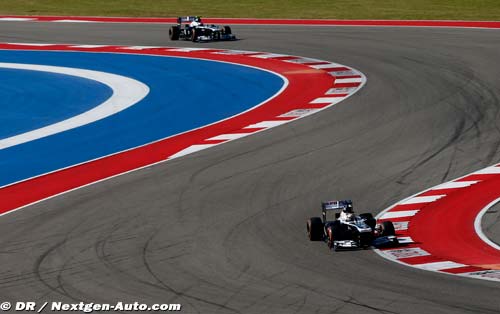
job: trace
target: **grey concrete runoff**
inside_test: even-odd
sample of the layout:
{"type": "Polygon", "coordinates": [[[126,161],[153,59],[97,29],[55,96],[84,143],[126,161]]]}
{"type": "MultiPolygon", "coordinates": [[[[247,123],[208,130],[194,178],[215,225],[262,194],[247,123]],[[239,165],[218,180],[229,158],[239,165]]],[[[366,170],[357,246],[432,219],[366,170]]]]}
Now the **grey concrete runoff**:
{"type": "Polygon", "coordinates": [[[483,216],[481,228],[482,228],[484,234],[493,242],[498,245],[500,245],[500,203],[496,203],[496,204],[487,210],[483,216]]]}
{"type": "MultiPolygon", "coordinates": [[[[355,96],[319,114],[262,133],[84,188],[4,216],[0,218],[0,300],[19,301],[103,302],[182,303],[184,313],[376,313],[423,314],[500,313],[499,283],[462,278],[414,269],[385,260],[370,250],[333,253],[324,244],[308,242],[305,232],[305,219],[318,214],[321,199],[353,198],[356,210],[377,212],[397,201],[424,189],[500,161],[499,105],[500,82],[498,57],[500,53],[499,31],[474,29],[234,26],[233,31],[242,39],[234,42],[201,44],[196,46],[242,49],[299,55],[333,61],[355,67],[367,75],[368,84],[355,96]]],[[[0,42],[48,42],[94,44],[193,46],[192,42],[169,42],[167,25],[22,23],[0,23],[0,42]]]]}

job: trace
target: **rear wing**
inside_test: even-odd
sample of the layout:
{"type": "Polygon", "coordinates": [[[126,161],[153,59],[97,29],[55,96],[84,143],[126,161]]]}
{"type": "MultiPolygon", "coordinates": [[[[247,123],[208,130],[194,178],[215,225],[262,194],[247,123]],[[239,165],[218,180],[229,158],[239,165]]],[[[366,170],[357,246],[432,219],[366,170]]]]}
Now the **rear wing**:
{"type": "Polygon", "coordinates": [[[198,16],[185,16],[183,17],[178,17],[177,22],[179,24],[186,23],[190,23],[196,20],[201,18],[198,16]]]}
{"type": "Polygon", "coordinates": [[[336,201],[328,201],[322,202],[322,210],[324,211],[337,210],[341,210],[350,206],[351,208],[352,206],[352,201],[350,200],[340,200],[336,201]]]}
{"type": "MultiPolygon", "coordinates": [[[[331,211],[340,210],[338,211],[345,209],[343,208],[351,207],[352,209],[352,201],[350,200],[340,200],[336,201],[328,201],[322,202],[322,219],[323,223],[326,223],[328,219],[327,218],[327,212],[331,211]]],[[[335,213],[335,219],[338,219],[340,216],[340,212],[336,212],[338,213],[335,213]]]]}

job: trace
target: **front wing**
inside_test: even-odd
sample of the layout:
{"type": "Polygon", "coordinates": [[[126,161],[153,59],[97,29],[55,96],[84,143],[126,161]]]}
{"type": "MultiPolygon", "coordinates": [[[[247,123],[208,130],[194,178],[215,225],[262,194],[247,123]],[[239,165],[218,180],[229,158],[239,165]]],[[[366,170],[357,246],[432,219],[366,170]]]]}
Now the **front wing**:
{"type": "MultiPolygon", "coordinates": [[[[381,236],[383,237],[378,237],[373,240],[372,245],[372,246],[376,248],[380,248],[396,246],[399,244],[398,240],[396,236],[381,236]]],[[[340,240],[338,241],[334,241],[334,248],[338,250],[339,249],[347,249],[345,250],[361,248],[358,242],[351,240],[340,240]]]]}
{"type": "MultiPolygon", "coordinates": [[[[216,40],[219,41],[227,41],[234,40],[236,39],[235,35],[231,34],[227,35],[223,35],[221,34],[220,38],[216,40]]],[[[199,41],[211,41],[215,40],[213,36],[201,35],[197,37],[198,42],[199,41]]]]}

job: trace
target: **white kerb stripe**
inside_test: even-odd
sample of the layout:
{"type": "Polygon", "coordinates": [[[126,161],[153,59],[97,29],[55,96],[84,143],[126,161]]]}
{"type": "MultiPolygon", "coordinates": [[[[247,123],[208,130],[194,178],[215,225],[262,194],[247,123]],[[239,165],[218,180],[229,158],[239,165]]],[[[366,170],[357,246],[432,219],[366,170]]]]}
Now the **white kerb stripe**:
{"type": "Polygon", "coordinates": [[[498,270],[487,270],[483,271],[470,272],[462,274],[461,275],[470,277],[475,278],[484,279],[482,280],[500,281],[500,271],[498,270]]]}
{"type": "Polygon", "coordinates": [[[245,129],[254,128],[269,128],[281,125],[286,123],[290,121],[288,120],[275,120],[273,121],[265,121],[250,125],[245,127],[245,129]]]}
{"type": "Polygon", "coordinates": [[[236,50],[223,50],[225,51],[211,52],[214,54],[231,55],[243,55],[259,53],[257,52],[252,51],[236,50]]]}
{"type": "Polygon", "coordinates": [[[407,221],[403,221],[405,222],[393,222],[393,224],[395,228],[395,230],[400,231],[404,230],[408,230],[408,228],[409,222],[407,221]]]}
{"type": "Polygon", "coordinates": [[[335,79],[335,83],[360,83],[364,80],[360,77],[358,78],[354,78],[338,79],[340,78],[335,79]]]}
{"type": "Polygon", "coordinates": [[[279,54],[269,53],[267,54],[252,55],[251,57],[266,59],[271,58],[283,57],[287,57],[288,55],[279,54]]]}
{"type": "Polygon", "coordinates": [[[383,251],[384,255],[386,255],[392,258],[398,259],[415,257],[422,256],[428,256],[431,254],[426,251],[420,248],[399,248],[397,249],[387,250],[383,251]]]}
{"type": "Polygon", "coordinates": [[[157,48],[161,48],[163,47],[153,46],[123,46],[125,47],[119,47],[122,49],[137,50],[152,49],[157,48]]]}
{"type": "Polygon", "coordinates": [[[77,48],[98,48],[107,47],[107,45],[73,45],[68,47],[77,48]]]}
{"type": "Polygon", "coordinates": [[[91,23],[94,21],[84,20],[76,20],[66,19],[62,19],[60,20],[53,20],[52,22],[70,23],[91,23]]]}
{"type": "Polygon", "coordinates": [[[308,109],[296,109],[288,112],[284,114],[279,115],[278,117],[301,117],[315,113],[321,110],[322,109],[312,109],[306,108],[308,109]]]}
{"type": "Polygon", "coordinates": [[[343,94],[348,94],[357,90],[357,87],[345,87],[343,88],[333,88],[329,89],[326,93],[326,95],[343,94]]]}
{"type": "Polygon", "coordinates": [[[332,105],[336,104],[340,102],[345,98],[343,97],[319,97],[321,98],[316,98],[316,99],[310,102],[310,104],[332,104],[332,105]]]}
{"type": "Polygon", "coordinates": [[[293,59],[285,60],[285,62],[297,63],[301,64],[310,63],[324,62],[325,61],[316,59],[308,58],[295,58],[297,59],[293,59]]]}
{"type": "Polygon", "coordinates": [[[175,49],[168,48],[167,51],[184,52],[199,51],[212,50],[216,50],[213,48],[173,48],[175,49]]]}
{"type": "Polygon", "coordinates": [[[402,244],[409,244],[414,242],[412,238],[408,236],[404,236],[406,237],[397,237],[399,243],[402,244]]]}
{"type": "Polygon", "coordinates": [[[447,195],[433,195],[431,196],[424,196],[414,197],[403,201],[398,204],[404,205],[413,204],[426,203],[433,202],[447,195]]]}
{"type": "Polygon", "coordinates": [[[462,188],[470,186],[481,181],[459,181],[457,182],[453,181],[451,182],[447,182],[437,186],[431,189],[434,190],[449,189],[462,188]]]}
{"type": "Polygon", "coordinates": [[[189,154],[200,151],[204,149],[212,147],[218,145],[216,144],[196,144],[198,145],[193,145],[185,149],[180,151],[177,153],[173,155],[168,158],[169,159],[177,158],[189,154]]]}
{"type": "Polygon", "coordinates": [[[99,82],[106,85],[112,89],[113,93],[111,97],[101,104],[83,113],[62,121],[37,129],[7,138],[0,140],[0,149],[3,149],[38,139],[59,133],[91,123],[107,117],[128,108],[143,99],[150,92],[149,87],[140,82],[130,78],[109,73],[82,69],[61,67],[30,64],[0,63],[0,68],[4,68],[55,73],[84,78],[99,82]]]}
{"type": "Polygon", "coordinates": [[[318,69],[333,68],[339,67],[343,67],[345,66],[335,63],[327,63],[329,64],[312,65],[310,65],[310,67],[318,69]]]}
{"type": "Polygon", "coordinates": [[[411,266],[417,267],[421,269],[433,271],[443,270],[446,269],[457,268],[466,266],[466,265],[450,261],[445,261],[441,262],[437,262],[421,264],[413,265],[411,266]]]}
{"type": "Polygon", "coordinates": [[[0,18],[0,21],[32,21],[36,19],[32,18],[25,18],[9,17],[2,17],[4,18],[0,18]]]}
{"type": "Polygon", "coordinates": [[[15,45],[19,45],[32,46],[41,47],[54,46],[55,44],[38,43],[14,43],[10,42],[6,44],[15,45]]]}
{"type": "Polygon", "coordinates": [[[493,167],[488,167],[480,170],[473,173],[471,174],[500,174],[500,167],[499,167],[491,166],[493,167]]]}
{"type": "Polygon", "coordinates": [[[352,76],[354,75],[361,76],[360,73],[356,72],[353,70],[335,70],[328,73],[337,76],[352,76]]]}
{"type": "Polygon", "coordinates": [[[208,139],[209,140],[233,140],[247,136],[253,134],[251,133],[233,133],[231,134],[224,134],[213,137],[208,139]]]}
{"type": "Polygon", "coordinates": [[[383,214],[379,219],[388,219],[392,218],[409,217],[414,216],[420,210],[409,210],[407,211],[390,211],[383,214]]]}

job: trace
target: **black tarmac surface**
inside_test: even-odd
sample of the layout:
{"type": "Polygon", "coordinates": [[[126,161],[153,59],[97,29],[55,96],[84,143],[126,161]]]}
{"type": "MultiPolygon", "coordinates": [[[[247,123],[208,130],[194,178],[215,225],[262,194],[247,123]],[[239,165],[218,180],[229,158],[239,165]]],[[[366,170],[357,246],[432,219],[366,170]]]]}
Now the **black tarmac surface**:
{"type": "MultiPolygon", "coordinates": [[[[333,253],[322,243],[311,243],[306,239],[305,222],[308,217],[319,214],[321,199],[353,198],[356,210],[377,212],[397,201],[424,189],[500,161],[499,97],[500,93],[500,34],[497,30],[405,28],[233,26],[233,31],[242,39],[236,42],[201,44],[196,46],[229,48],[299,55],[333,61],[355,67],[367,75],[368,83],[358,94],[330,109],[313,116],[246,138],[84,188],[4,216],[0,220],[0,300],[9,300],[106,302],[182,303],[184,313],[387,313],[423,314],[500,313],[500,284],[421,271],[385,260],[370,250],[333,253]]],[[[192,46],[191,42],[169,42],[167,25],[27,23],[0,23],[0,42],[51,42],[93,44],[173,45],[192,46]]]]}

